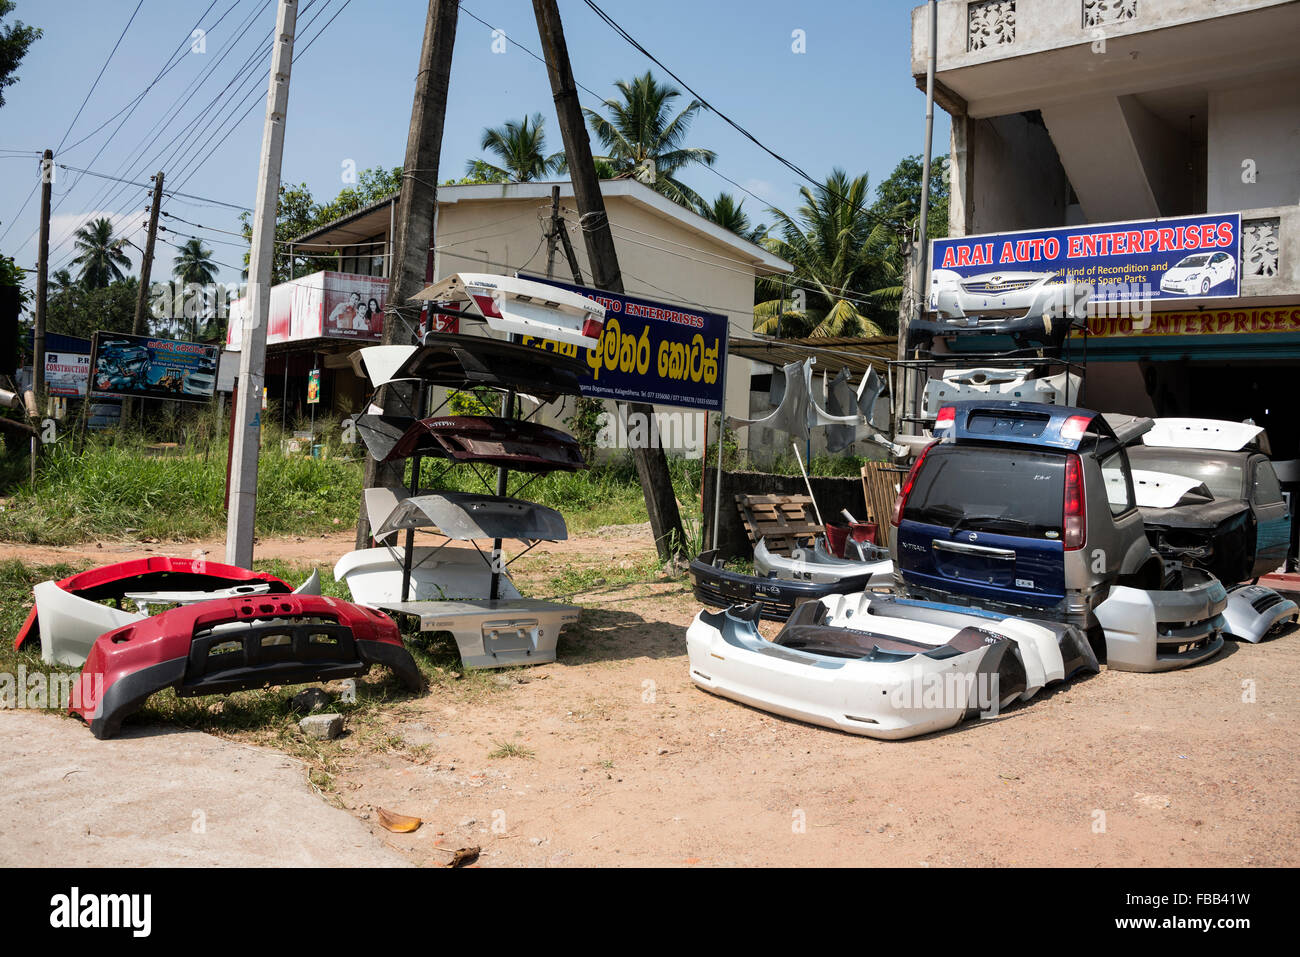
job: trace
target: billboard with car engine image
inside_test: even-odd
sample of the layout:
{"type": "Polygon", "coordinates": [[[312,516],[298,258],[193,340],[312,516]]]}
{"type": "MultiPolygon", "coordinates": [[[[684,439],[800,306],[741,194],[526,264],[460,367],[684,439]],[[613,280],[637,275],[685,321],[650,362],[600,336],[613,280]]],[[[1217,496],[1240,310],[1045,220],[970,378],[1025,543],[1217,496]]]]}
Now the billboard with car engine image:
{"type": "Polygon", "coordinates": [[[1240,213],[1229,213],[935,239],[931,242],[928,308],[932,311],[972,315],[980,312],[1027,308],[1051,291],[1087,287],[1091,301],[1146,302],[1157,300],[1231,298],[1240,295],[1240,213]]]}
{"type": "Polygon", "coordinates": [[[187,401],[208,401],[214,393],[220,352],[220,346],[200,343],[101,331],[94,334],[91,361],[92,391],[98,395],[134,396],[187,401]]]}

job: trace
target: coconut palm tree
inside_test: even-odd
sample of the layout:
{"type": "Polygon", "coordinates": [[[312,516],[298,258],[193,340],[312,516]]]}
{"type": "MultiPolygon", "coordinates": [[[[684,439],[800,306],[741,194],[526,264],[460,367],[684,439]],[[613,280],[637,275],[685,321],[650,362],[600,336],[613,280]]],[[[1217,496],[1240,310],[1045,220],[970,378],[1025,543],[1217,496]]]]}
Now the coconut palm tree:
{"type": "Polygon", "coordinates": [[[71,261],[80,267],[80,282],[88,289],[104,288],[114,282],[121,281],[125,276],[123,269],[130,266],[130,259],[123,250],[130,242],[124,237],[114,238],[112,224],[108,218],[99,218],[80,228],[74,236],[74,247],[80,254],[71,261]]]}
{"type": "Polygon", "coordinates": [[[767,233],[768,227],[762,224],[752,225],[748,215],[743,212],[743,200],[738,202],[730,193],[722,192],[711,202],[702,202],[697,208],[697,212],[705,218],[718,225],[753,243],[758,243],[767,233]]]}
{"type": "Polygon", "coordinates": [[[879,336],[890,323],[890,308],[895,308],[902,291],[896,265],[889,259],[890,223],[875,219],[867,209],[867,175],[851,178],[836,167],[821,186],[800,189],[803,200],[797,219],[777,209],[771,209],[777,233],[764,241],[768,249],[795,266],[793,277],[787,280],[770,277],[758,281],[759,303],[754,307],[755,332],[791,336],[879,336]]]}
{"type": "Polygon", "coordinates": [[[494,182],[527,182],[542,178],[560,168],[562,154],[545,154],[544,117],[538,112],[519,121],[510,120],[500,127],[484,129],[480,147],[494,155],[500,165],[496,165],[484,159],[471,159],[466,165],[467,176],[494,182]]]}
{"type": "Polygon", "coordinates": [[[698,209],[703,202],[700,196],[675,178],[681,170],[694,162],[712,166],[717,155],[711,150],[683,145],[690,126],[702,103],[693,99],[674,117],[671,112],[681,92],[667,83],[660,85],[649,71],[629,82],[620,80],[615,84],[621,97],[604,100],[606,116],[584,108],[592,130],[607,153],[594,159],[609,162],[622,174],[631,175],[682,205],[698,209]]]}
{"type": "Polygon", "coordinates": [[[49,278],[50,294],[53,295],[65,292],[74,288],[77,284],[68,269],[62,268],[53,272],[49,278]]]}
{"type": "Polygon", "coordinates": [[[184,243],[174,261],[173,275],[182,287],[180,298],[183,311],[179,312],[191,319],[191,337],[197,337],[199,312],[208,312],[208,287],[216,280],[217,266],[212,259],[212,250],[205,248],[200,239],[189,239],[184,243]],[[198,295],[195,300],[190,297],[198,295]]]}
{"type": "Polygon", "coordinates": [[[217,265],[212,261],[213,250],[204,248],[200,239],[190,239],[183,245],[174,260],[173,276],[186,285],[193,283],[204,285],[214,282],[218,272],[217,265]]]}

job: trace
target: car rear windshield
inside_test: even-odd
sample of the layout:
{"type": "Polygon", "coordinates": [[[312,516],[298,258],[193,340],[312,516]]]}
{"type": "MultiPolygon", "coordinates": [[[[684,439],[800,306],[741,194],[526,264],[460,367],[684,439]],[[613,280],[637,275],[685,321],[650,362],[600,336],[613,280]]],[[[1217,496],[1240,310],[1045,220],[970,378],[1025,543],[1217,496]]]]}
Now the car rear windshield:
{"type": "Polygon", "coordinates": [[[1168,473],[1203,482],[1216,500],[1244,498],[1244,460],[1236,461],[1227,460],[1227,455],[1168,449],[1150,446],[1135,446],[1129,449],[1129,456],[1132,467],[1141,470],[1168,473]]]}
{"type": "Polygon", "coordinates": [[[1061,532],[1066,455],[1041,450],[943,445],[932,446],[917,476],[902,516],[906,520],[969,530],[1029,537],[1059,539],[1061,532]]]}

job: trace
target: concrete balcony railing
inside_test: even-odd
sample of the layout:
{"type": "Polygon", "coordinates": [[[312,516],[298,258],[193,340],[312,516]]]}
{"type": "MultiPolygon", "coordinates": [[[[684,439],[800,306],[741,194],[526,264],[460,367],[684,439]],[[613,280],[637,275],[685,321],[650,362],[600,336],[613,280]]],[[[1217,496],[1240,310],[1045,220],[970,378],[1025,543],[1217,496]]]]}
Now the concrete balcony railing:
{"type": "MultiPolygon", "coordinates": [[[[1143,89],[1148,78],[1162,86],[1172,74],[1222,72],[1245,68],[1259,69],[1265,61],[1293,59],[1295,28],[1300,21],[1300,5],[1293,0],[941,0],[937,5],[938,23],[937,68],[939,102],[947,108],[987,116],[1024,109],[1017,94],[1037,89],[1039,98],[1065,92],[1117,84],[1130,89],[1143,89]]],[[[927,6],[912,9],[911,73],[923,83],[929,40],[927,6]]]]}

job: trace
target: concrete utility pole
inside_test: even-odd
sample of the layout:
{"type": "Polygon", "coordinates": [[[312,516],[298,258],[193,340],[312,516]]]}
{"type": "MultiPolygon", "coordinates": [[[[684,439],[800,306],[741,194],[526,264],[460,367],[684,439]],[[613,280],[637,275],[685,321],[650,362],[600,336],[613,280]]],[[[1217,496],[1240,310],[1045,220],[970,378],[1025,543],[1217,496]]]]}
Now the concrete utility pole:
{"type": "Polygon", "coordinates": [[[233,422],[226,552],[226,563],[251,569],[252,565],[261,421],[261,400],[265,374],[265,356],[281,167],[298,0],[279,0],[259,173],[259,186],[254,217],[249,268],[248,309],[243,318],[238,390],[233,422]]]}
{"type": "MultiPolygon", "coordinates": [[[[913,258],[910,264],[913,299],[909,313],[900,320],[898,355],[900,361],[909,357],[906,344],[908,327],[913,318],[919,319],[926,307],[928,270],[928,221],[934,112],[934,94],[937,52],[937,0],[928,0],[928,36],[925,139],[917,235],[918,242],[913,246],[913,258]]],[[[923,386],[917,373],[905,367],[899,367],[902,397],[901,407],[903,416],[916,416],[919,412],[919,397],[923,386]]],[[[902,434],[915,434],[919,431],[917,422],[906,421],[896,424],[896,430],[902,434]]]]}
{"type": "MultiPolygon", "coordinates": [[[[438,170],[446,108],[449,79],[459,7],[455,0],[429,0],[410,124],[388,274],[389,283],[382,341],[385,345],[411,344],[421,308],[409,299],[432,279],[432,254],[436,216],[438,170]]],[[[409,384],[390,384],[381,388],[379,403],[389,414],[412,414],[415,391],[409,384]]],[[[378,463],[366,456],[364,487],[402,485],[404,463],[378,463]]],[[[369,544],[370,528],[363,502],[359,512],[355,547],[364,548],[369,544]]]]}
{"type": "MultiPolygon", "coordinates": [[[[555,0],[532,0],[544,53],[578,209],[585,224],[583,231],[594,286],[605,291],[623,293],[623,285],[616,252],[591,151],[589,138],[577,94],[561,20],[555,0]]],[[[666,562],[685,552],[685,538],[664,451],[658,445],[654,448],[635,448],[633,452],[659,557],[666,562]]],[[[628,403],[629,412],[653,416],[653,406],[642,403],[628,403]]]]}
{"type": "MultiPolygon", "coordinates": [[[[53,152],[46,148],[41,161],[41,197],[34,325],[33,392],[36,398],[39,411],[45,390],[45,344],[47,313],[47,292],[51,190],[54,173],[53,152]]],[[[33,452],[37,442],[33,439],[33,452]]]]}

